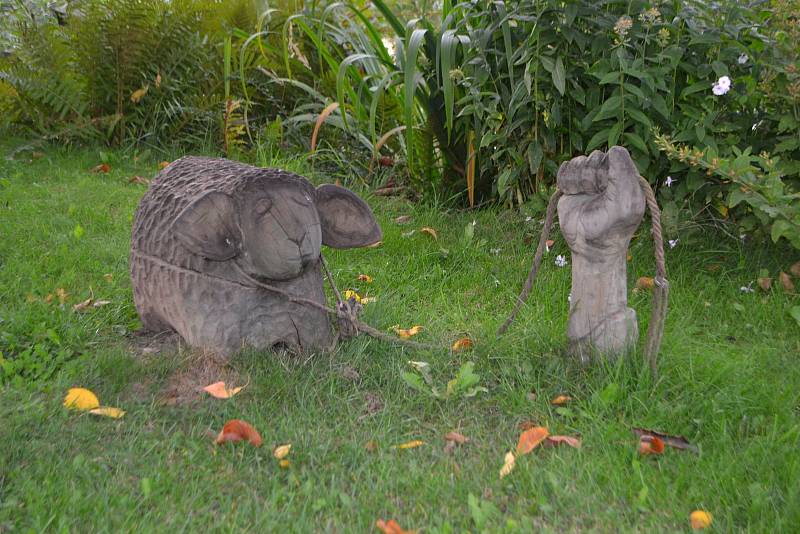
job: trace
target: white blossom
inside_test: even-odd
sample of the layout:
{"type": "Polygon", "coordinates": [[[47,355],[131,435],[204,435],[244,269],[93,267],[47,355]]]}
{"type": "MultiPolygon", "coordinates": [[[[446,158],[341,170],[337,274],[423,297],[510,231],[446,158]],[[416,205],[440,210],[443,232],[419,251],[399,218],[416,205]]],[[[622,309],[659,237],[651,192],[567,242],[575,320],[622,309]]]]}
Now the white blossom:
{"type": "Polygon", "coordinates": [[[729,92],[732,83],[730,78],[727,76],[721,76],[715,83],[712,87],[712,91],[716,96],[721,96],[729,92]]]}
{"type": "Polygon", "coordinates": [[[665,181],[665,185],[670,188],[672,184],[677,182],[677,180],[672,178],[671,176],[668,176],[665,181]]]}
{"type": "Polygon", "coordinates": [[[554,262],[556,266],[560,267],[564,267],[568,264],[566,257],[563,255],[557,255],[555,262],[554,262]]]}
{"type": "Polygon", "coordinates": [[[675,240],[670,240],[668,241],[670,248],[675,248],[679,242],[679,239],[673,239],[675,240]]]}
{"type": "Polygon", "coordinates": [[[746,64],[749,58],[746,53],[742,53],[738,58],[738,63],[741,65],[746,64]]]}
{"type": "Polygon", "coordinates": [[[744,293],[754,293],[754,289],[750,286],[752,286],[752,282],[747,286],[742,286],[740,287],[740,291],[744,293]]]}

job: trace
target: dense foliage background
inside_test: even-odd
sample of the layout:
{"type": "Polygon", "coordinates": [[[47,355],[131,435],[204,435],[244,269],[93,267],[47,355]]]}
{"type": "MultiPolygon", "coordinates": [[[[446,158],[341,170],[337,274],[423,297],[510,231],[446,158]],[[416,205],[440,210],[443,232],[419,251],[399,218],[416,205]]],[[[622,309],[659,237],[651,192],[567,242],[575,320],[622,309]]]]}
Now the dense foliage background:
{"type": "Polygon", "coordinates": [[[800,96],[798,0],[711,2],[703,0],[645,1],[525,0],[514,2],[374,2],[154,0],[75,0],[56,5],[37,1],[3,0],[0,69],[0,127],[58,142],[96,142],[126,146],[205,148],[244,158],[256,150],[313,152],[316,165],[373,186],[405,187],[409,194],[468,205],[494,200],[513,205],[541,206],[562,160],[619,143],[631,151],[641,171],[659,192],[667,235],[687,237],[710,222],[732,235],[766,236],[800,245],[800,96]]]}

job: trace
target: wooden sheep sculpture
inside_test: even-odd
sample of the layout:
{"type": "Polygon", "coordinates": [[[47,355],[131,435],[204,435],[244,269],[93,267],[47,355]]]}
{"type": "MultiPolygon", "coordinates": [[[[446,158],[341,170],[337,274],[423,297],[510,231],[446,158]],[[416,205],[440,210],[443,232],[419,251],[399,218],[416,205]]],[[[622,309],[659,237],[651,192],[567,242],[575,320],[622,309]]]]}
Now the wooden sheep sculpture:
{"type": "Polygon", "coordinates": [[[246,346],[261,349],[283,346],[301,351],[328,348],[336,341],[328,315],[323,309],[288,300],[285,295],[263,288],[267,284],[295,297],[325,304],[320,252],[322,244],[341,249],[368,246],[381,240],[382,233],[368,205],[348,189],[327,183],[315,189],[305,178],[285,171],[255,167],[223,159],[184,157],[164,168],[143,197],[136,212],[132,232],[130,270],[135,305],[145,328],[151,331],[175,330],[189,345],[229,355],[246,346]]]}

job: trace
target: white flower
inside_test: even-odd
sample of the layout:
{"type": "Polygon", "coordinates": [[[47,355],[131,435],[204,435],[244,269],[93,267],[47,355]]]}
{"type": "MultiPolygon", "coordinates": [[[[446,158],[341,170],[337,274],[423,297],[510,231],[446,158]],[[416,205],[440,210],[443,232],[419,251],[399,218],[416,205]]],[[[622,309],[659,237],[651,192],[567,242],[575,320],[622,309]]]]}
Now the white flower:
{"type": "Polygon", "coordinates": [[[561,267],[565,267],[567,264],[567,260],[565,256],[563,255],[557,255],[557,256],[554,262],[556,266],[561,267]]]}
{"type": "Polygon", "coordinates": [[[742,286],[740,287],[740,291],[744,293],[753,293],[754,291],[754,289],[750,286],[752,286],[752,282],[746,286],[742,286]]]}
{"type": "Polygon", "coordinates": [[[529,216],[527,218],[526,216],[525,222],[529,222],[533,220],[533,217],[529,216]]]}
{"type": "Polygon", "coordinates": [[[499,255],[501,251],[501,249],[499,248],[492,248],[491,247],[490,252],[495,255],[499,255]]]}
{"type": "Polygon", "coordinates": [[[670,248],[676,248],[674,247],[678,245],[679,239],[673,239],[675,240],[670,240],[668,241],[670,248]]]}
{"type": "Polygon", "coordinates": [[[741,65],[747,63],[748,59],[749,59],[747,55],[743,53],[738,57],[738,63],[741,65]]]}
{"type": "Polygon", "coordinates": [[[725,94],[730,91],[731,85],[731,79],[727,76],[721,76],[715,83],[712,87],[712,91],[716,96],[721,96],[725,94]]]}
{"type": "Polygon", "coordinates": [[[671,176],[668,176],[665,181],[665,185],[670,188],[672,184],[677,182],[677,180],[672,178],[671,176]]]}

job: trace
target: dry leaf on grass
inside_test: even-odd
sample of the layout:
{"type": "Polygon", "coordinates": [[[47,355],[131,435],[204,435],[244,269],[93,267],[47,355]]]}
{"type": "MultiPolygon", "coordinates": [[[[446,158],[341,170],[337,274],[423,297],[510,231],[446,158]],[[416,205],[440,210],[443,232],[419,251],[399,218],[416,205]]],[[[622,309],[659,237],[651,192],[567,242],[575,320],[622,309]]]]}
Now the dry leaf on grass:
{"type": "Polygon", "coordinates": [[[123,417],[126,412],[118,408],[110,407],[101,407],[89,410],[89,413],[100,416],[103,416],[118,419],[123,417]]]}
{"type": "Polygon", "coordinates": [[[99,408],[100,405],[97,396],[90,390],[83,388],[70,388],[66,396],[63,403],[65,407],[78,410],[89,410],[99,408]]]}
{"type": "Polygon", "coordinates": [[[560,406],[568,403],[572,401],[573,400],[571,396],[565,395],[559,395],[551,400],[551,404],[553,405],[560,406]]]}
{"type": "Polygon", "coordinates": [[[352,290],[345,290],[343,294],[343,298],[346,300],[354,299],[356,303],[363,303],[363,300],[361,296],[356,292],[352,290]]]}
{"type": "Polygon", "coordinates": [[[140,185],[150,185],[150,180],[137,175],[135,175],[128,180],[129,183],[140,185]]]}
{"type": "Polygon", "coordinates": [[[276,447],[273,451],[273,456],[279,460],[283,460],[289,453],[292,447],[291,443],[283,445],[276,447]]]}
{"type": "Polygon", "coordinates": [[[409,338],[416,335],[422,331],[423,327],[418,325],[408,329],[403,329],[398,326],[393,327],[393,329],[398,336],[402,338],[409,338]]]}
{"type": "Polygon", "coordinates": [[[227,442],[236,442],[246,440],[256,447],[260,447],[263,441],[256,429],[246,422],[238,419],[227,421],[223,427],[223,429],[215,439],[215,443],[219,444],[227,442]]]}
{"type": "Polygon", "coordinates": [[[135,104],[138,104],[147,93],[149,89],[149,85],[145,85],[145,86],[133,92],[130,97],[130,101],[135,104]]]}
{"type": "Polygon", "coordinates": [[[426,442],[419,440],[413,440],[402,444],[396,445],[395,448],[400,449],[409,449],[418,447],[426,444],[426,442]]]}
{"type": "Polygon", "coordinates": [[[767,277],[760,277],[756,280],[758,285],[762,291],[767,292],[771,289],[772,279],[773,278],[767,277]]]}
{"type": "Polygon", "coordinates": [[[556,435],[548,436],[542,446],[551,447],[562,445],[567,445],[576,449],[581,449],[581,442],[580,438],[570,436],[556,435]]]}
{"type": "Polygon", "coordinates": [[[539,426],[525,430],[520,435],[516,449],[517,454],[520,455],[528,454],[546,439],[549,434],[548,428],[539,426]]]}
{"type": "Polygon", "coordinates": [[[650,435],[641,435],[639,443],[639,453],[642,455],[659,455],[663,454],[665,447],[664,441],[657,437],[650,435]]]}
{"type": "Polygon", "coordinates": [[[288,469],[290,466],[290,460],[286,459],[283,459],[279,461],[279,466],[284,469],[288,469]]]}
{"type": "Polygon", "coordinates": [[[375,440],[370,440],[365,443],[364,448],[369,452],[375,452],[378,448],[378,442],[375,440]]]}
{"type": "Polygon", "coordinates": [[[694,510],[690,515],[690,522],[692,530],[699,530],[704,529],[708,527],[712,524],[713,519],[711,514],[705,511],[699,510],[694,510]]]}
{"type": "Polygon", "coordinates": [[[406,224],[412,221],[412,217],[408,215],[403,215],[399,216],[394,219],[394,223],[398,224],[399,225],[406,224]]]}
{"type": "Polygon", "coordinates": [[[106,163],[103,163],[96,166],[91,169],[91,172],[96,173],[109,173],[111,169],[110,165],[106,163]]]}
{"type": "MultiPolygon", "coordinates": [[[[58,299],[60,304],[65,304],[65,303],[69,296],[69,294],[65,289],[61,288],[57,288],[56,293],[56,295],[58,299]]],[[[45,300],[49,303],[51,299],[52,301],[52,297],[48,294],[48,299],[45,300]]]]}
{"type": "Polygon", "coordinates": [[[649,429],[637,428],[633,428],[633,433],[640,438],[643,436],[652,436],[660,439],[664,444],[677,449],[690,451],[695,453],[699,453],[698,448],[690,443],[685,437],[677,435],[672,435],[649,429]]]}
{"type": "Polygon", "coordinates": [[[421,233],[425,233],[429,235],[435,239],[433,240],[438,240],[438,235],[435,229],[428,227],[422,227],[420,230],[421,233]]]}
{"type": "Polygon", "coordinates": [[[470,438],[466,437],[459,433],[454,431],[451,431],[444,436],[444,440],[454,442],[460,444],[464,444],[469,442],[470,438]]]}
{"type": "Polygon", "coordinates": [[[468,337],[463,337],[454,342],[451,347],[453,351],[457,352],[459,351],[471,349],[474,345],[473,341],[468,337]]]}
{"type": "Polygon", "coordinates": [[[794,276],[798,278],[800,278],[800,261],[797,261],[789,268],[789,272],[794,276]]]}
{"type": "Polygon", "coordinates": [[[367,283],[372,283],[374,279],[370,276],[365,274],[359,274],[357,278],[359,282],[360,281],[367,283]]]}
{"type": "Polygon", "coordinates": [[[376,528],[385,534],[415,534],[417,531],[409,530],[405,530],[393,519],[386,521],[382,519],[378,519],[375,524],[376,528]]]}
{"type": "Polygon", "coordinates": [[[504,463],[499,473],[501,479],[508,475],[514,469],[515,465],[515,457],[513,452],[507,452],[504,458],[504,463]]]}
{"type": "Polygon", "coordinates": [[[779,279],[782,287],[785,293],[795,293],[795,286],[789,275],[785,272],[781,271],[779,275],[779,279]]]}
{"type": "Polygon", "coordinates": [[[545,243],[546,248],[546,252],[547,250],[549,252],[551,248],[552,248],[554,244],[554,240],[547,239],[545,243]]]}
{"type": "Polygon", "coordinates": [[[653,277],[643,277],[638,278],[638,279],[635,285],[635,289],[646,290],[652,290],[655,285],[653,277]]]}
{"type": "Polygon", "coordinates": [[[210,394],[213,397],[220,399],[228,399],[240,392],[245,386],[241,386],[227,389],[224,381],[219,381],[204,387],[203,390],[210,394]]]}

